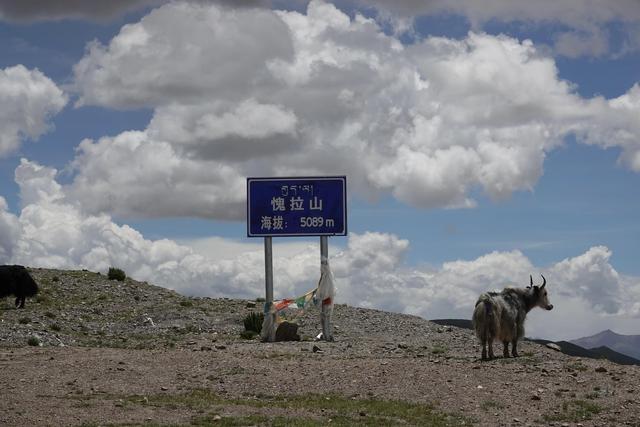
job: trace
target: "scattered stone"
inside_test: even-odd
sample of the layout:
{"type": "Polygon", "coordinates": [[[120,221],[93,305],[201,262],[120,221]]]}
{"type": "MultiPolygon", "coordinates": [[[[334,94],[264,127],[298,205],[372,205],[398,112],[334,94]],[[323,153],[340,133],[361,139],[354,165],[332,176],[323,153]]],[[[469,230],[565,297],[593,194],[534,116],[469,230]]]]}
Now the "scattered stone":
{"type": "Polygon", "coordinates": [[[560,346],[554,343],[548,343],[547,342],[546,347],[556,351],[561,352],[562,350],[560,346]]]}
{"type": "Polygon", "coordinates": [[[217,345],[214,347],[218,350],[225,350],[227,347],[225,345],[219,344],[220,345],[217,345]]]}
{"type": "Polygon", "coordinates": [[[607,371],[607,369],[601,366],[595,369],[595,372],[604,373],[608,372],[607,371]]]}
{"type": "Polygon", "coordinates": [[[300,336],[298,333],[298,324],[292,322],[284,321],[278,325],[276,330],[275,339],[276,342],[291,341],[300,341],[300,336]]]}
{"type": "Polygon", "coordinates": [[[161,390],[163,391],[167,391],[168,389],[169,388],[165,386],[161,386],[161,390]]]}
{"type": "Polygon", "coordinates": [[[200,350],[203,351],[212,351],[212,347],[208,346],[201,346],[200,350]]]}
{"type": "Polygon", "coordinates": [[[312,351],[315,353],[321,353],[324,351],[321,348],[316,345],[314,345],[312,351]]]}
{"type": "Polygon", "coordinates": [[[256,307],[256,303],[252,301],[250,301],[246,303],[246,308],[254,308],[256,307]]]}
{"type": "Polygon", "coordinates": [[[541,399],[541,398],[538,394],[534,394],[533,396],[532,394],[531,400],[538,401],[542,400],[541,399]]]}
{"type": "Polygon", "coordinates": [[[216,414],[216,416],[215,414],[212,418],[212,420],[215,422],[221,421],[222,419],[222,417],[221,416],[216,414]]]}

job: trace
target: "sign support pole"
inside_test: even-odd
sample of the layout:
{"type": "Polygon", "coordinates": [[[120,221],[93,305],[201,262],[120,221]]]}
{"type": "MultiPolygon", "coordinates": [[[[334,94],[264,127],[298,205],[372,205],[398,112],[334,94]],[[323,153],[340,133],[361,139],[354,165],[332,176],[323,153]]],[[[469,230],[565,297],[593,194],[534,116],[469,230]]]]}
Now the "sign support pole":
{"type": "MultiPolygon", "coordinates": [[[[272,240],[272,236],[264,237],[265,267],[265,297],[266,295],[265,302],[265,316],[272,316],[272,320],[271,324],[275,324],[275,315],[271,311],[273,303],[273,283],[272,240]]],[[[268,340],[272,339],[268,336],[268,340]]]]}
{"type": "MultiPolygon", "coordinates": [[[[322,335],[324,340],[329,341],[333,341],[331,326],[331,319],[329,309],[330,305],[333,303],[332,301],[325,305],[325,301],[321,301],[321,313],[322,335]]],[[[322,235],[320,238],[321,266],[328,264],[328,236],[322,235]]]]}
{"type": "Polygon", "coordinates": [[[320,242],[321,260],[321,264],[328,264],[328,236],[320,236],[320,242]]]}

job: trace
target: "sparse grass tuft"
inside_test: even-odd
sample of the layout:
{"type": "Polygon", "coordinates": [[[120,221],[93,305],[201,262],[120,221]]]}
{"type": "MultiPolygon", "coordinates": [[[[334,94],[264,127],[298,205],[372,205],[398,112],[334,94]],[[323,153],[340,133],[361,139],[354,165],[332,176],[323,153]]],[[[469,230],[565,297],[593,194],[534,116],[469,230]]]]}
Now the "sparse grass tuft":
{"type": "Polygon", "coordinates": [[[184,299],[180,301],[179,304],[181,307],[191,307],[193,306],[193,302],[191,300],[187,299],[184,299]]]}
{"type": "Polygon", "coordinates": [[[444,413],[436,410],[430,405],[391,400],[361,399],[353,399],[336,395],[317,395],[313,394],[292,396],[265,396],[241,398],[230,398],[218,395],[211,390],[201,389],[178,395],[165,394],[150,396],[133,396],[125,397],[111,396],[127,405],[135,404],[172,409],[186,408],[203,412],[216,411],[220,405],[250,408],[279,408],[309,415],[294,418],[278,417],[259,415],[235,417],[224,416],[214,421],[217,412],[191,419],[193,425],[225,425],[229,426],[244,425],[300,426],[315,426],[326,425],[327,416],[331,418],[331,424],[339,426],[368,425],[374,426],[391,425],[413,425],[437,427],[444,427],[472,425],[472,420],[458,415],[444,413]]]}
{"type": "Polygon", "coordinates": [[[502,409],[505,407],[501,403],[493,400],[486,400],[482,402],[480,406],[484,411],[488,412],[492,410],[497,410],[502,409]]]}
{"type": "Polygon", "coordinates": [[[248,340],[253,340],[259,334],[254,331],[242,331],[240,335],[241,338],[248,340]]]}
{"type": "Polygon", "coordinates": [[[588,367],[583,364],[580,362],[572,362],[566,366],[566,369],[570,371],[573,370],[584,372],[588,370],[588,367]]]}
{"type": "Polygon", "coordinates": [[[57,332],[61,331],[61,328],[59,324],[55,323],[54,323],[50,325],[50,329],[55,332],[57,332]]]}
{"type": "Polygon", "coordinates": [[[21,324],[27,324],[31,323],[31,319],[28,317],[23,317],[18,320],[18,322],[21,324]]]}
{"type": "Polygon", "coordinates": [[[590,420],[594,414],[595,415],[602,411],[602,407],[595,403],[582,400],[563,401],[561,412],[559,414],[549,415],[544,415],[543,417],[546,422],[580,422],[586,420],[590,420]]]}
{"type": "Polygon", "coordinates": [[[36,303],[44,305],[47,305],[50,301],[49,297],[43,293],[39,293],[35,298],[36,303]]]}
{"type": "Polygon", "coordinates": [[[435,355],[444,354],[448,352],[448,348],[446,346],[442,345],[436,345],[431,349],[431,353],[435,355]]]}
{"type": "Polygon", "coordinates": [[[30,336],[27,342],[29,346],[40,346],[41,342],[39,338],[35,336],[30,336]]]}

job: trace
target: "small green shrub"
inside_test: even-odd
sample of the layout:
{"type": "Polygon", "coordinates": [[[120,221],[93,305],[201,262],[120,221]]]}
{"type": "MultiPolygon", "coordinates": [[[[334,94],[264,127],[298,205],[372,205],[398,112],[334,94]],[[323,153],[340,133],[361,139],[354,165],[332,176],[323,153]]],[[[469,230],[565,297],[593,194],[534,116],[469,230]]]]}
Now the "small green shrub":
{"type": "Polygon", "coordinates": [[[50,325],[50,328],[52,331],[59,332],[61,329],[60,325],[56,323],[54,323],[50,325]]]}
{"type": "Polygon", "coordinates": [[[262,329],[262,325],[264,320],[264,314],[257,312],[252,312],[245,316],[243,321],[245,329],[245,331],[251,331],[255,333],[259,335],[262,329]]]}
{"type": "Polygon", "coordinates": [[[193,306],[193,302],[192,301],[187,299],[184,299],[179,302],[180,306],[185,307],[191,307],[193,306]]]}
{"type": "Polygon", "coordinates": [[[28,340],[27,342],[29,346],[40,346],[41,343],[39,338],[35,336],[31,336],[28,340]]]}
{"type": "Polygon", "coordinates": [[[123,270],[118,268],[110,267],[108,271],[108,279],[111,280],[123,281],[126,279],[126,275],[124,271],[123,270]]]}
{"type": "Polygon", "coordinates": [[[52,312],[48,311],[44,313],[47,318],[54,319],[56,318],[56,314],[52,312]]]}
{"type": "Polygon", "coordinates": [[[52,279],[53,282],[59,282],[60,280],[58,276],[54,276],[52,279]]]}
{"type": "Polygon", "coordinates": [[[18,320],[18,322],[21,324],[27,324],[31,323],[31,319],[28,317],[23,317],[18,320]]]}

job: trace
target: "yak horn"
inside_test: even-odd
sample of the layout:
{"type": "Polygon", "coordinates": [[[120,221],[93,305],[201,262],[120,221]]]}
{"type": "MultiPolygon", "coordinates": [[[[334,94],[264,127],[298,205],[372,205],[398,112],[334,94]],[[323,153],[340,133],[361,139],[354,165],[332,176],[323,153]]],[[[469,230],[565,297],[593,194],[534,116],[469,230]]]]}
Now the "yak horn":
{"type": "Polygon", "coordinates": [[[541,288],[541,289],[545,287],[546,283],[546,280],[542,274],[541,275],[542,279],[543,277],[543,283],[540,288],[541,288]]]}
{"type": "Polygon", "coordinates": [[[533,282],[532,275],[530,275],[530,286],[529,284],[528,288],[532,288],[533,286],[533,282]]]}

